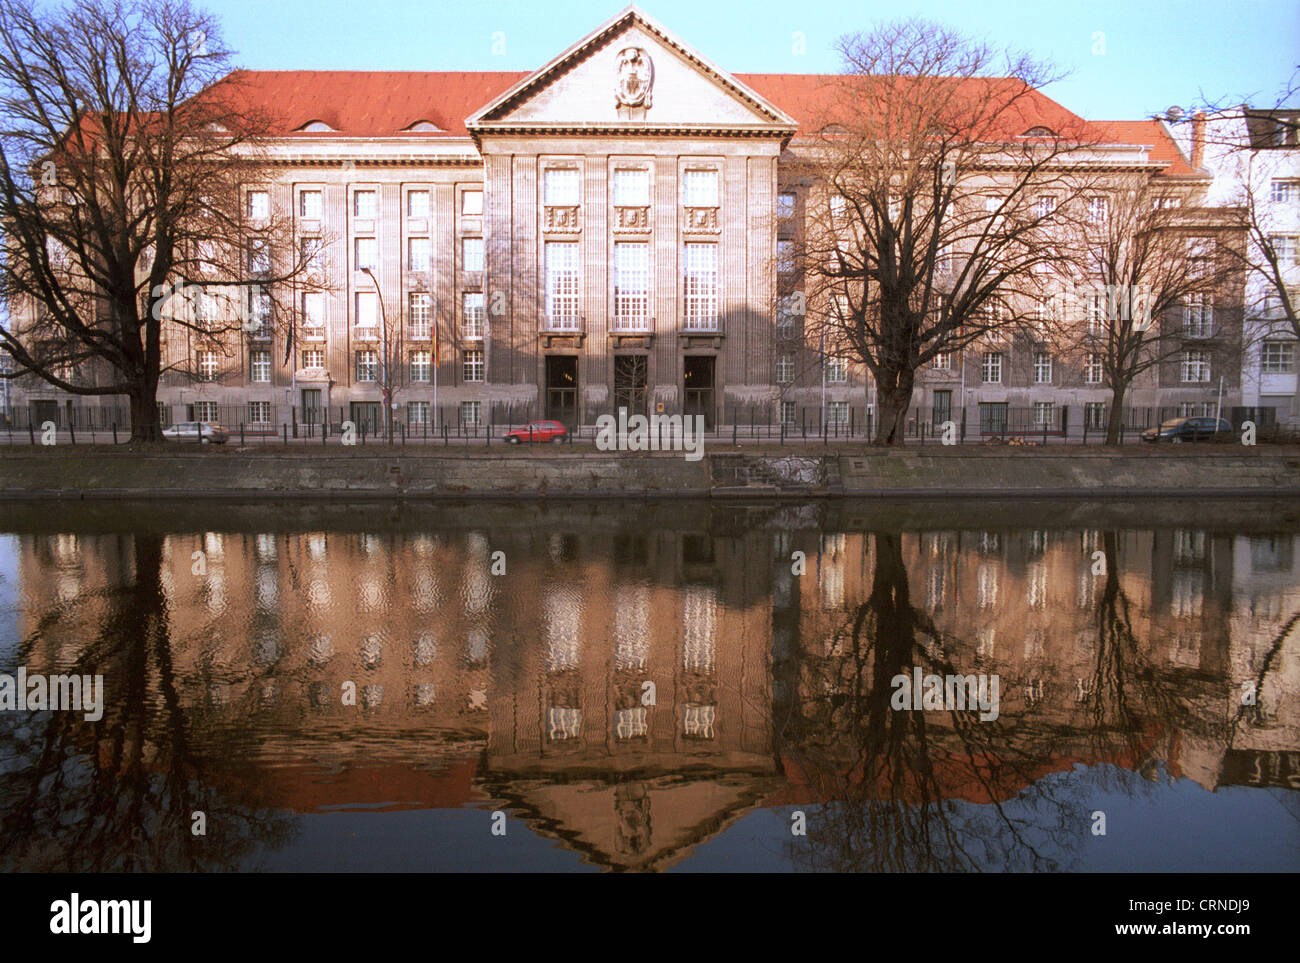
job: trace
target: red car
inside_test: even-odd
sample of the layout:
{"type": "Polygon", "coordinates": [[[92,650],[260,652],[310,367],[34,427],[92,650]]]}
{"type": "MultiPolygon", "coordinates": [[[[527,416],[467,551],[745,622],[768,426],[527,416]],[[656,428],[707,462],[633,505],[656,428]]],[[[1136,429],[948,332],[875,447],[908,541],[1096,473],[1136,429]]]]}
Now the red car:
{"type": "Polygon", "coordinates": [[[504,439],[507,443],[515,445],[526,442],[538,443],[551,442],[558,444],[565,442],[568,437],[568,432],[565,426],[555,421],[535,421],[522,428],[513,430],[505,434],[504,439]]]}

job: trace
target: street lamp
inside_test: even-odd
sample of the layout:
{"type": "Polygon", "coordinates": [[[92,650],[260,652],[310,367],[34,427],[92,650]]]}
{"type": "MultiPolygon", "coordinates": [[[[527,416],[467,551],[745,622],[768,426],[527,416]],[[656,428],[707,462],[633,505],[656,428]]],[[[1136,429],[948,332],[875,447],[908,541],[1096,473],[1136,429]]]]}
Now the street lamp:
{"type": "Polygon", "coordinates": [[[388,440],[392,441],[392,390],[389,361],[389,346],[385,308],[379,283],[371,268],[361,266],[360,271],[369,277],[375,285],[380,312],[382,349],[381,366],[381,380],[384,403],[386,432],[388,440]]]}

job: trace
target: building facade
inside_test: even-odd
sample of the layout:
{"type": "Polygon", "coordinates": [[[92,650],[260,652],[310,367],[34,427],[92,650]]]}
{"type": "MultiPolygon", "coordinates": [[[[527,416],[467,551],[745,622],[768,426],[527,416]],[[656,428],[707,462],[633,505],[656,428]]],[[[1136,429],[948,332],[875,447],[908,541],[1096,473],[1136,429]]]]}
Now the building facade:
{"type": "MultiPolygon", "coordinates": [[[[279,119],[277,133],[264,144],[276,176],[245,188],[250,219],[271,207],[294,213],[296,242],[313,252],[315,287],[287,292],[285,316],[214,351],[179,325],[164,333],[167,371],[158,392],[164,421],[210,420],[278,431],[282,423],[381,422],[385,402],[409,429],[546,419],[585,424],[614,411],[700,415],[709,423],[862,424],[873,412],[874,390],[861,364],[791,337],[777,308],[782,244],[796,236],[808,186],[793,175],[793,162],[827,85],[816,75],[729,74],[634,8],[609,20],[536,72],[242,72],[237,79],[279,119]]],[[[1109,395],[1090,360],[1054,357],[1050,346],[1010,339],[957,353],[922,373],[913,401],[925,419],[965,415],[986,427],[1007,426],[1008,408],[1032,411],[1038,425],[1058,427],[1064,407],[1099,427],[1109,395]]],[[[1213,346],[1199,342],[1139,379],[1126,403],[1198,414],[1241,402],[1241,359],[1230,338],[1213,346]]],[[[1093,123],[1092,163],[1179,182],[1193,209],[1210,183],[1159,123],[1093,123]]],[[[34,420],[74,418],[68,395],[28,377],[20,382],[13,402],[34,420]]],[[[1039,109],[1065,127],[1086,122],[1039,94],[1039,109]]],[[[76,405],[112,405],[112,399],[76,398],[76,405]]]]}
{"type": "MultiPolygon", "coordinates": [[[[1213,178],[1204,198],[1207,206],[1244,207],[1259,232],[1269,237],[1293,305],[1300,302],[1300,110],[1258,110],[1242,106],[1205,115],[1201,114],[1170,128],[1213,178]]],[[[1300,422],[1300,407],[1297,403],[1297,346],[1295,333],[1285,318],[1275,282],[1254,270],[1246,280],[1243,367],[1243,405],[1275,408],[1279,422],[1300,422]]],[[[1266,262],[1260,244],[1254,243],[1247,255],[1252,263],[1262,266],[1266,262]]]]}

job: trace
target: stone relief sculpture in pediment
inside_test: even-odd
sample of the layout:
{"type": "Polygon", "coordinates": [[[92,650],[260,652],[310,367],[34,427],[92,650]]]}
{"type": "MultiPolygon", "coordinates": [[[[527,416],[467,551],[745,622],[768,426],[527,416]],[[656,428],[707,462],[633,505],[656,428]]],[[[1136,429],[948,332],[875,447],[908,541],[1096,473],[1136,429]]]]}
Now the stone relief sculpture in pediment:
{"type": "Polygon", "coordinates": [[[644,49],[637,47],[628,47],[619,52],[617,62],[616,107],[640,108],[647,109],[652,106],[652,96],[654,77],[654,67],[652,61],[644,49]]]}

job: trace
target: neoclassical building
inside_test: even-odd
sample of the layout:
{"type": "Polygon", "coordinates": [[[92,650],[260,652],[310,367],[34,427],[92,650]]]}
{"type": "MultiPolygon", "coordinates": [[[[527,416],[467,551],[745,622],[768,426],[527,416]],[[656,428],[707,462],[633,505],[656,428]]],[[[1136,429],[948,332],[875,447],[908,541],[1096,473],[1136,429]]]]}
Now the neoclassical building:
{"type": "MultiPolygon", "coordinates": [[[[265,144],[276,177],[244,188],[250,217],[274,208],[293,212],[298,244],[312,249],[328,290],[303,290],[279,299],[292,313],[223,352],[207,350],[179,326],[165,334],[167,361],[181,369],[165,374],[159,397],[166,422],[195,419],[278,428],[281,423],[381,419],[385,350],[396,418],[410,426],[549,418],[588,424],[614,409],[704,415],[709,423],[863,421],[874,397],[861,366],[824,355],[777,322],[781,243],[798,236],[807,185],[794,180],[791,161],[824,93],[827,79],[816,75],[729,74],[633,7],[629,7],[534,72],[257,71],[238,76],[245,89],[278,118],[276,135],[265,144]]],[[[1066,404],[1098,422],[1108,394],[1089,365],[1052,364],[1039,345],[973,348],[922,374],[914,404],[1005,425],[1007,407],[1031,410],[1049,424],[1066,404]]],[[[1158,122],[1095,124],[1092,163],[1178,181],[1194,193],[1210,184],[1158,122]]],[[[1200,342],[1135,385],[1128,403],[1204,409],[1225,377],[1225,404],[1240,403],[1240,358],[1217,359],[1200,342]]],[[[12,401],[36,420],[69,418],[74,399],[26,378],[12,401]]],[[[1035,127],[1064,129],[1086,123],[1043,95],[1034,94],[1035,127]]]]}

